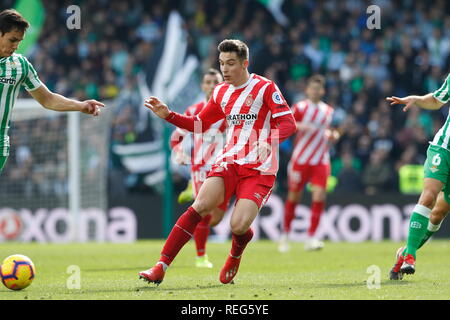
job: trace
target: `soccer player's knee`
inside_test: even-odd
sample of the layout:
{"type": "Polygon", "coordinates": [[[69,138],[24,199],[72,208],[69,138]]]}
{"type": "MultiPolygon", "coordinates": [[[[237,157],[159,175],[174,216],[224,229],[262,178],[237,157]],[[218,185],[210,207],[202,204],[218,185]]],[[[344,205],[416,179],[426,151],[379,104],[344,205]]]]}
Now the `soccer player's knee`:
{"type": "Polygon", "coordinates": [[[289,192],[287,197],[289,201],[293,202],[297,202],[300,196],[300,192],[290,191],[289,192]]]}
{"type": "Polygon", "coordinates": [[[420,199],[419,204],[420,204],[428,208],[433,208],[434,204],[435,204],[437,195],[434,194],[434,192],[426,190],[424,190],[420,199]]]}
{"type": "Polygon", "coordinates": [[[317,186],[313,186],[312,193],[312,200],[317,202],[321,202],[325,201],[326,197],[326,191],[324,188],[317,186]]]}
{"type": "Polygon", "coordinates": [[[315,202],[321,202],[325,201],[326,197],[326,194],[323,192],[317,192],[317,193],[313,195],[312,200],[315,202]]]}
{"type": "Polygon", "coordinates": [[[249,226],[247,222],[243,221],[233,221],[235,222],[231,222],[231,232],[237,235],[241,235],[245,233],[246,233],[249,228],[249,226]]]}
{"type": "Polygon", "coordinates": [[[205,201],[201,199],[196,199],[193,205],[192,205],[195,210],[202,216],[204,216],[210,212],[212,210],[213,206],[209,201],[205,201]]]}
{"type": "Polygon", "coordinates": [[[210,222],[210,226],[213,227],[214,227],[220,223],[221,219],[222,218],[213,214],[210,222]]]}

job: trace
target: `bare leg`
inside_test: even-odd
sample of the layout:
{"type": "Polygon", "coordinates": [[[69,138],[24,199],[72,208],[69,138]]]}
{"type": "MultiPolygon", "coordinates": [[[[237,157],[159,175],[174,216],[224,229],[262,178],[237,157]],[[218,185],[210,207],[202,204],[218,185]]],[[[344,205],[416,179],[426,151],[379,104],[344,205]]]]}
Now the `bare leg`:
{"type": "Polygon", "coordinates": [[[200,188],[199,192],[192,206],[199,215],[204,216],[208,214],[224,201],[225,192],[225,188],[223,178],[219,177],[211,177],[207,178],[200,188]]]}
{"type": "Polygon", "coordinates": [[[210,222],[210,226],[214,227],[215,226],[219,224],[222,220],[224,216],[225,213],[226,212],[221,209],[217,207],[211,212],[212,217],[210,222]]]}

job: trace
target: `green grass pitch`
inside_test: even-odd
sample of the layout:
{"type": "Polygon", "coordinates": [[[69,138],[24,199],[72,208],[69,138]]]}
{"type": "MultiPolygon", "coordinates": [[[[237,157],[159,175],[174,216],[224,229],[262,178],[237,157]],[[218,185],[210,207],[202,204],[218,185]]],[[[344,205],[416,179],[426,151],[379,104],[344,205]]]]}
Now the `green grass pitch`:
{"type": "Polygon", "coordinates": [[[208,243],[207,249],[210,260],[214,263],[214,269],[198,269],[194,267],[194,241],[188,243],[169,269],[162,284],[158,286],[139,280],[137,273],[151,266],[158,259],[163,240],[141,241],[131,244],[30,244],[8,243],[0,244],[0,259],[16,253],[27,255],[35,262],[37,276],[31,286],[21,291],[10,291],[0,284],[0,299],[87,299],[112,300],[116,299],[185,300],[266,300],[279,299],[283,300],[312,299],[450,299],[450,270],[448,263],[449,241],[435,239],[419,250],[415,275],[406,276],[401,282],[388,280],[388,273],[394,261],[394,253],[401,244],[392,242],[338,243],[326,242],[325,248],[318,252],[305,252],[301,243],[293,243],[291,252],[282,254],[277,251],[277,244],[269,241],[257,241],[250,243],[244,254],[240,269],[233,284],[224,285],[219,282],[219,273],[230,247],[230,243],[208,243]],[[81,273],[81,289],[68,289],[66,283],[72,275],[66,272],[71,265],[79,266],[81,273]],[[367,285],[368,278],[377,274],[367,272],[368,266],[377,265],[381,271],[380,289],[369,289],[367,285]]]}

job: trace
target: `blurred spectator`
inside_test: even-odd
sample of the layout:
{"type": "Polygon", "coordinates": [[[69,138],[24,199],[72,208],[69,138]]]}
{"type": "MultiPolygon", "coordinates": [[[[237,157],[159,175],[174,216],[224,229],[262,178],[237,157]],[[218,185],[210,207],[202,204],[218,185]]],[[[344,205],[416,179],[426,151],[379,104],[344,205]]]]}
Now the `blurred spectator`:
{"type": "Polygon", "coordinates": [[[327,65],[327,69],[332,72],[335,71],[339,71],[345,60],[345,53],[343,52],[341,43],[337,41],[333,41],[331,48],[331,52],[328,54],[327,65]]]}
{"type": "Polygon", "coordinates": [[[432,66],[435,66],[441,68],[444,66],[444,62],[448,55],[450,48],[450,43],[448,38],[444,37],[443,36],[441,27],[435,27],[433,31],[433,35],[428,39],[427,44],[428,49],[431,54],[430,62],[432,66]]]}
{"type": "Polygon", "coordinates": [[[413,144],[411,144],[402,152],[400,158],[395,164],[395,171],[398,172],[402,166],[410,164],[419,165],[423,164],[426,158],[422,155],[419,154],[417,150],[418,150],[417,146],[413,144]]]}
{"type": "MultiPolygon", "coordinates": [[[[102,1],[77,0],[83,13],[83,26],[81,30],[71,31],[64,27],[67,16],[65,9],[71,2],[43,0],[46,11],[46,21],[39,40],[29,57],[43,80],[51,89],[63,94],[79,98],[116,99],[120,106],[112,125],[112,143],[131,143],[140,139],[137,130],[139,101],[136,101],[136,73],[146,69],[165,34],[167,18],[171,10],[178,10],[184,19],[184,27],[189,34],[189,52],[199,57],[203,68],[218,67],[216,45],[225,38],[236,37],[246,41],[250,49],[250,71],[272,78],[280,87],[289,103],[293,104],[304,97],[305,79],[316,73],[322,73],[327,79],[327,96],[323,99],[335,107],[335,124],[344,134],[333,150],[333,166],[341,166],[333,171],[340,171],[349,152],[354,155],[353,162],[358,161],[364,172],[366,189],[376,193],[380,184],[371,185],[367,180],[377,169],[383,173],[386,165],[390,171],[409,161],[417,162],[424,158],[428,144],[447,116],[446,107],[439,112],[430,112],[414,108],[404,114],[399,106],[391,107],[386,104],[385,97],[392,95],[424,94],[438,89],[444,81],[450,68],[450,2],[443,0],[436,0],[432,6],[419,1],[394,1],[380,0],[373,2],[382,8],[382,29],[370,30],[366,28],[366,9],[370,2],[361,0],[324,1],[304,0],[285,0],[281,9],[291,22],[286,26],[280,26],[260,1],[254,0],[144,1],[123,2],[118,0],[102,1]],[[383,166],[376,165],[384,151],[383,166]]],[[[18,187],[31,189],[27,186],[20,186],[20,177],[27,173],[37,181],[41,178],[36,163],[44,165],[45,158],[38,155],[28,136],[40,136],[45,130],[39,120],[31,128],[17,127],[17,132],[24,132],[15,143],[15,169],[11,171],[11,179],[16,179],[18,187]]],[[[0,9],[11,7],[14,1],[6,0],[0,4],[0,9]]],[[[281,157],[290,157],[286,151],[281,157]]]]}
{"type": "Polygon", "coordinates": [[[370,160],[366,167],[364,169],[362,173],[362,182],[364,189],[365,194],[370,195],[374,195],[379,193],[383,191],[389,191],[389,183],[393,181],[391,181],[391,171],[389,166],[386,162],[386,150],[378,149],[371,153],[370,160]]]}
{"type": "Polygon", "coordinates": [[[339,193],[354,192],[361,192],[360,172],[355,168],[354,156],[349,152],[347,152],[342,155],[341,159],[342,163],[342,167],[339,171],[337,178],[338,182],[335,191],[339,193]]]}
{"type": "Polygon", "coordinates": [[[353,153],[350,148],[346,147],[344,147],[344,151],[338,156],[333,159],[332,164],[332,168],[331,175],[336,177],[339,176],[339,175],[341,171],[344,166],[344,160],[351,163],[351,167],[357,172],[361,172],[363,165],[360,160],[356,157],[354,157],[353,153]],[[351,161],[348,159],[351,158],[351,161]]]}
{"type": "Polygon", "coordinates": [[[358,139],[357,146],[355,153],[356,157],[359,159],[360,163],[366,165],[369,161],[370,155],[372,151],[372,141],[369,135],[363,135],[358,139]]]}

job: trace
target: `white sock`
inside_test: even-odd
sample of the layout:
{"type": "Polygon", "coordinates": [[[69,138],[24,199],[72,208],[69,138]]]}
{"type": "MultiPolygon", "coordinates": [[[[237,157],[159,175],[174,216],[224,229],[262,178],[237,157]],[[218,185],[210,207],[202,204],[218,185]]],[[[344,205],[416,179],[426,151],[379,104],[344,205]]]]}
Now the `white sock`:
{"type": "Polygon", "coordinates": [[[430,222],[432,221],[429,221],[427,229],[432,232],[437,232],[439,230],[442,223],[442,220],[439,224],[435,225],[430,222]]]}
{"type": "Polygon", "coordinates": [[[164,272],[166,272],[166,271],[168,267],[168,265],[161,261],[160,261],[158,262],[157,263],[157,264],[161,264],[163,267],[164,272]]]}

